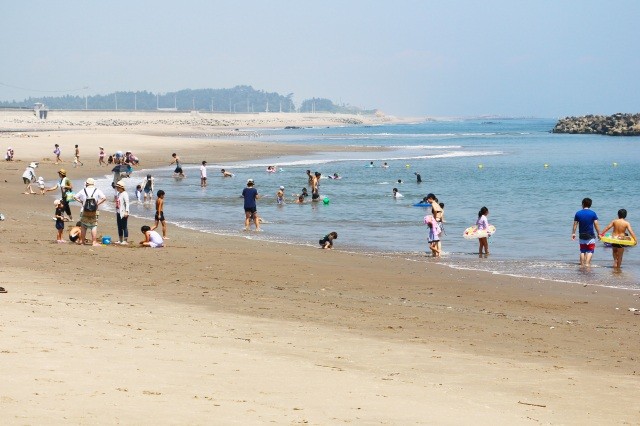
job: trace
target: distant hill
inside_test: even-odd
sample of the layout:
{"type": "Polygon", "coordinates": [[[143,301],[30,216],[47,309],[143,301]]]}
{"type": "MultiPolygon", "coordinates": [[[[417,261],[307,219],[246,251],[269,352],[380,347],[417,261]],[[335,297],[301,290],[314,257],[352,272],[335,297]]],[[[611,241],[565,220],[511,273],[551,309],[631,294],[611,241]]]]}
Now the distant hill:
{"type": "Polygon", "coordinates": [[[364,111],[356,107],[344,106],[338,106],[328,99],[316,98],[304,100],[298,110],[293,100],[293,92],[285,95],[257,90],[250,86],[238,86],[228,89],[186,89],[174,92],[160,93],[155,93],[144,91],[130,92],[116,92],[104,95],[80,96],[76,95],[33,97],[20,101],[0,101],[0,108],[32,108],[35,103],[42,103],[51,109],[57,109],[80,110],[84,109],[99,110],[135,110],[148,111],[160,109],[174,109],[180,111],[187,111],[191,110],[246,113],[259,112],[322,112],[365,113],[373,111],[364,111]]]}

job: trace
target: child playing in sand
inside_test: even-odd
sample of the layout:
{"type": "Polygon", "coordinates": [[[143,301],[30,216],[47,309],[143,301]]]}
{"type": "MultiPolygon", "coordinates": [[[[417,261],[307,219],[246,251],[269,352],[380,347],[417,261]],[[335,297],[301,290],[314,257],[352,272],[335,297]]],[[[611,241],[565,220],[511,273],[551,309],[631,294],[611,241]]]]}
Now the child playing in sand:
{"type": "MultiPolygon", "coordinates": [[[[81,223],[79,220],[69,231],[69,239],[70,241],[75,243],[80,237],[81,233],[81,223]]],[[[64,212],[64,207],[63,210],[64,212]]]]}
{"type": "Polygon", "coordinates": [[[141,227],[141,231],[145,236],[145,240],[139,243],[144,247],[159,248],[164,247],[164,243],[163,239],[156,231],[152,230],[149,226],[146,225],[141,227]]]}
{"type": "Polygon", "coordinates": [[[55,210],[55,227],[57,231],[57,237],[56,241],[59,243],[63,243],[67,242],[63,239],[64,223],[64,208],[60,200],[56,199],[54,202],[55,210]]]}
{"type": "Polygon", "coordinates": [[[489,233],[489,224],[487,218],[489,211],[487,207],[483,206],[480,210],[478,214],[478,218],[476,222],[477,230],[480,231],[487,231],[487,237],[479,238],[479,257],[482,257],[484,249],[484,253],[485,257],[489,255],[488,239],[489,233]]]}
{"type": "Polygon", "coordinates": [[[322,249],[332,249],[333,247],[333,240],[337,239],[339,235],[335,232],[331,232],[323,237],[323,238],[319,240],[319,243],[322,249]]]}
{"type": "Polygon", "coordinates": [[[441,252],[440,251],[439,245],[441,229],[439,223],[435,219],[433,215],[428,215],[424,217],[424,222],[429,228],[429,234],[428,239],[429,247],[431,251],[433,257],[440,257],[441,252]]]}
{"type": "Polygon", "coordinates": [[[162,238],[164,239],[168,239],[166,235],[166,223],[163,210],[164,206],[164,201],[165,193],[162,189],[157,192],[156,207],[155,222],[154,226],[149,229],[153,231],[157,228],[159,223],[163,224],[162,225],[162,229],[163,233],[162,238]]]}
{"type": "MultiPolygon", "coordinates": [[[[609,229],[612,229],[612,237],[622,240],[626,240],[633,239],[637,244],[637,238],[630,224],[626,219],[627,213],[626,209],[620,209],[618,212],[618,219],[613,220],[601,233],[600,236],[604,236],[609,229]]],[[[624,253],[625,246],[620,244],[612,243],[613,264],[613,268],[621,268],[622,261],[624,253]]]]}

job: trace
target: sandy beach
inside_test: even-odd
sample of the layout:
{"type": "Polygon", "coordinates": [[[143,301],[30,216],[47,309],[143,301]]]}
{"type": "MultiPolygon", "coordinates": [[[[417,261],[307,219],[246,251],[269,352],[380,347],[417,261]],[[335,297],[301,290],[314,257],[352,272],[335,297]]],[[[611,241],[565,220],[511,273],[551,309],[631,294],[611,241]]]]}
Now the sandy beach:
{"type": "MultiPolygon", "coordinates": [[[[308,153],[321,147],[260,143],[245,135],[264,127],[363,125],[401,121],[395,118],[318,114],[217,114],[114,112],[51,112],[49,120],[39,121],[28,111],[0,111],[0,149],[14,147],[15,161],[0,165],[1,212],[6,217],[0,224],[0,285],[8,291],[0,296],[0,406],[5,424],[389,424],[638,424],[640,405],[636,394],[640,384],[640,314],[640,294],[631,291],[520,278],[449,269],[427,258],[418,262],[397,258],[330,251],[201,233],[169,225],[168,247],[155,250],[132,245],[91,247],[55,243],[52,200],[58,191],[44,196],[25,195],[21,175],[30,161],[40,161],[37,173],[52,181],[62,166],[76,183],[105,173],[97,161],[98,145],[107,151],[132,150],[148,168],[169,164],[171,153],[177,150],[185,163],[197,164],[204,155],[223,161],[308,153]],[[80,144],[83,167],[72,168],[73,145],[80,144]],[[53,164],[53,144],[60,143],[65,164],[53,164]]],[[[116,234],[115,213],[103,211],[97,233],[116,234]]],[[[140,241],[142,220],[129,220],[130,241],[140,241]]],[[[239,224],[244,214],[238,205],[239,224]]]]}

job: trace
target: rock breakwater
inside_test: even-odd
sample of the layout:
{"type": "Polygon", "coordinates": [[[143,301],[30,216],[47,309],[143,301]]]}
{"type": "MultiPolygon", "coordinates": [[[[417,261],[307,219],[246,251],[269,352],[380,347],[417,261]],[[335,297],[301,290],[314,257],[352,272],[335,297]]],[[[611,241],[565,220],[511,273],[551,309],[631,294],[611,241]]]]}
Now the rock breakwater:
{"type": "Polygon", "coordinates": [[[589,115],[577,117],[566,117],[559,120],[551,131],[553,133],[588,134],[599,134],[613,136],[640,136],[640,114],[628,114],[618,113],[610,116],[594,115],[589,115]]]}

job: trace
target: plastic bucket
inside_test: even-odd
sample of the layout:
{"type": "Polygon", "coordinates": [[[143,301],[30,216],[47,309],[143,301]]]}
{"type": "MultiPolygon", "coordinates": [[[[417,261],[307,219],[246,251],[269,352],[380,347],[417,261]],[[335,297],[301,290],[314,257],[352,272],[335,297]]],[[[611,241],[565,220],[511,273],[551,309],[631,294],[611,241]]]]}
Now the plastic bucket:
{"type": "Polygon", "coordinates": [[[102,239],[102,244],[107,245],[111,244],[111,237],[109,236],[103,236],[102,239]]]}

